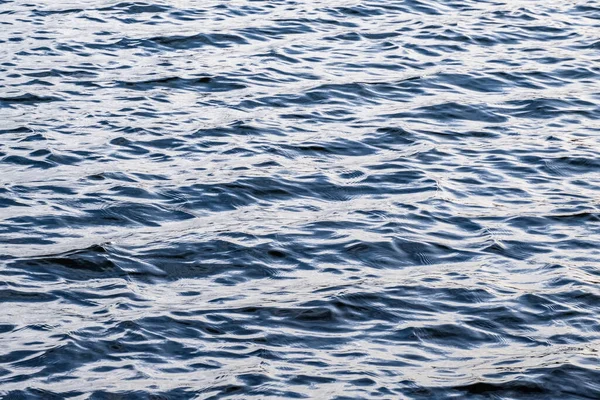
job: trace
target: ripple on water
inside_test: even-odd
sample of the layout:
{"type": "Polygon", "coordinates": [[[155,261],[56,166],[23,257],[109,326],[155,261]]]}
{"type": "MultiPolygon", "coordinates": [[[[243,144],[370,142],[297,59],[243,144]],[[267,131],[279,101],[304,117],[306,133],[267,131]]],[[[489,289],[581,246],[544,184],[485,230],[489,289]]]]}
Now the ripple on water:
{"type": "Polygon", "coordinates": [[[591,1],[529,2],[455,0],[353,1],[340,4],[282,1],[95,2],[0,2],[0,180],[0,306],[0,393],[7,398],[328,398],[599,398],[600,171],[598,38],[600,9],[591,1]]]}

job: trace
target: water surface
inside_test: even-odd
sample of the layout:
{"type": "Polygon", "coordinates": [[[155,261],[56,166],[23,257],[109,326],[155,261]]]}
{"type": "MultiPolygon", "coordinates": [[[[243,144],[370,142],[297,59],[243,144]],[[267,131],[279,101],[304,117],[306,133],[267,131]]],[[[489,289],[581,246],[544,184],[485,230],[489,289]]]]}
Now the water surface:
{"type": "Polygon", "coordinates": [[[236,1],[196,0],[136,2],[98,1],[0,1],[0,393],[8,399],[221,398],[419,399],[440,398],[505,399],[600,399],[600,7],[597,1],[494,0],[236,1]]]}

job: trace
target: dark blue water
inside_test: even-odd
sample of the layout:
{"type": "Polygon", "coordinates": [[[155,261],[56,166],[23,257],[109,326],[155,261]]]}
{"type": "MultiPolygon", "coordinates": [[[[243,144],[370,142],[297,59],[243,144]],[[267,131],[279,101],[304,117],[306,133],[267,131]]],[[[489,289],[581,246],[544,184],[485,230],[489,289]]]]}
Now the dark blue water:
{"type": "Polygon", "coordinates": [[[138,2],[65,0],[0,1],[0,396],[9,399],[195,399],[304,398],[327,399],[600,399],[600,3],[596,0],[414,0],[322,1],[194,0],[138,2]]]}

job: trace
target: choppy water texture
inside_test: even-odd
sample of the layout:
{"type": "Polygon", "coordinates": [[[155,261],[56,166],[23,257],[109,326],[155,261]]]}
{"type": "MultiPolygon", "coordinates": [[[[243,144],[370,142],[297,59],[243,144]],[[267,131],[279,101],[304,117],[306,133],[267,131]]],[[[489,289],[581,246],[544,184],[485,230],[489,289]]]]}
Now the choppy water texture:
{"type": "Polygon", "coordinates": [[[495,0],[237,1],[0,1],[0,394],[9,399],[218,398],[422,399],[437,398],[510,399],[599,399],[600,393],[600,5],[597,1],[495,0]]]}

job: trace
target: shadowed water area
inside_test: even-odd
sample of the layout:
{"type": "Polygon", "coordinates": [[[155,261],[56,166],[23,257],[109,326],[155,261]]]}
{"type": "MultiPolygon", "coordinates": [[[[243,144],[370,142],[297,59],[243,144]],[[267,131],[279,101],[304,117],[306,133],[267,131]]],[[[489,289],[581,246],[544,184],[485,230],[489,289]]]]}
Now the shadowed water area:
{"type": "Polygon", "coordinates": [[[70,0],[0,1],[0,395],[8,399],[244,399],[255,398],[386,399],[599,399],[600,395],[600,5],[597,0],[430,0],[300,1],[206,0],[135,2],[70,0]]]}

